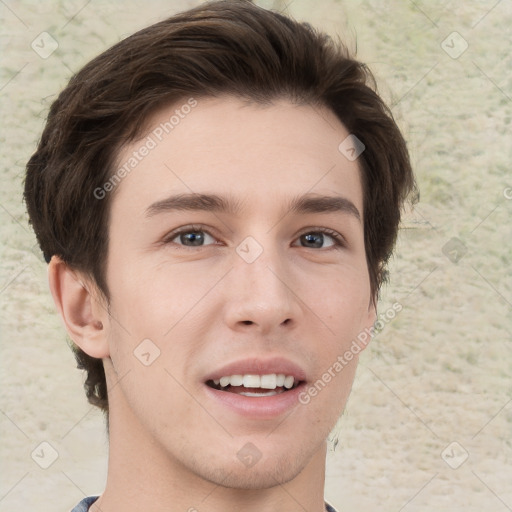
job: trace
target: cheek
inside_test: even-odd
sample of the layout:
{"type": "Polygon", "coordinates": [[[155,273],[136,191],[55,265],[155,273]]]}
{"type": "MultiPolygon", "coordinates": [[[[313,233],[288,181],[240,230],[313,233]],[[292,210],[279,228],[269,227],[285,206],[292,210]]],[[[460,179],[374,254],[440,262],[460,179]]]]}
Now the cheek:
{"type": "Polygon", "coordinates": [[[174,437],[183,430],[190,431],[193,427],[192,421],[202,411],[195,401],[191,400],[189,395],[179,383],[184,381],[182,376],[177,374],[176,369],[169,366],[164,359],[165,355],[163,350],[161,356],[147,366],[131,354],[124,352],[114,363],[119,376],[119,381],[110,387],[109,399],[113,407],[117,407],[124,411],[122,414],[132,414],[134,423],[139,422],[157,438],[169,436],[174,437]],[[179,411],[180,420],[176,422],[176,411],[179,411]]]}
{"type": "Polygon", "coordinates": [[[310,402],[313,409],[317,410],[318,417],[324,417],[327,424],[332,427],[344,408],[349,395],[356,372],[359,354],[362,351],[357,337],[368,327],[370,293],[369,284],[365,283],[366,273],[354,271],[341,277],[341,275],[325,284],[318,294],[320,300],[315,304],[315,308],[327,329],[323,329],[327,334],[323,336],[321,344],[317,345],[314,356],[317,362],[315,366],[314,377],[303,395],[303,402],[310,402]]]}
{"type": "Polygon", "coordinates": [[[335,368],[335,357],[309,384],[299,397],[300,407],[304,407],[308,418],[314,418],[313,430],[317,429],[316,436],[320,431],[326,436],[334,427],[345,407],[348,400],[354,379],[357,366],[357,358],[352,359],[343,366],[335,368]]]}
{"type": "Polygon", "coordinates": [[[128,331],[138,336],[154,336],[161,338],[181,320],[193,313],[194,309],[220,278],[210,270],[201,272],[197,265],[170,263],[151,265],[141,260],[140,264],[125,264],[117,268],[111,275],[112,302],[115,306],[119,322],[123,322],[128,331]]]}
{"type": "Polygon", "coordinates": [[[184,373],[191,355],[190,344],[181,341],[192,339],[201,323],[203,308],[206,303],[205,296],[219,278],[208,273],[198,273],[189,269],[185,271],[176,265],[153,267],[140,265],[140,271],[133,271],[132,265],[125,264],[118,266],[112,274],[110,283],[112,292],[110,333],[109,337],[111,357],[119,378],[130,372],[130,382],[138,382],[132,391],[127,381],[126,394],[137,394],[138,385],[147,388],[148,396],[151,389],[166,389],[166,393],[178,401],[183,391],[176,383],[172,376],[182,382],[188,376],[184,373]]]}
{"type": "Polygon", "coordinates": [[[370,300],[370,291],[368,275],[365,269],[347,268],[328,279],[324,281],[315,293],[316,298],[314,309],[329,329],[338,348],[346,341],[358,335],[367,325],[370,300]]]}

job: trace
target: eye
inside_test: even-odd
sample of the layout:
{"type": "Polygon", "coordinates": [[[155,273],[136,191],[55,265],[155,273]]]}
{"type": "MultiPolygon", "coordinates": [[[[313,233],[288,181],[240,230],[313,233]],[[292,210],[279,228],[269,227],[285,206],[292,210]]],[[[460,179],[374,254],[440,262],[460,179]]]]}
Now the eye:
{"type": "Polygon", "coordinates": [[[179,245],[183,245],[187,247],[199,247],[203,246],[206,238],[209,237],[213,240],[216,240],[209,233],[200,227],[196,226],[187,226],[179,229],[169,234],[166,238],[164,242],[167,243],[176,243],[179,245]],[[174,241],[178,238],[179,242],[174,241]]]}
{"type": "Polygon", "coordinates": [[[334,242],[326,248],[335,248],[345,247],[345,242],[344,238],[340,234],[335,231],[325,228],[320,228],[313,231],[309,231],[304,233],[300,235],[299,240],[306,243],[306,247],[311,248],[325,248],[323,245],[326,236],[334,242]]]}
{"type": "MultiPolygon", "coordinates": [[[[305,243],[304,247],[317,249],[322,248],[329,248],[333,249],[345,247],[346,243],[344,237],[335,231],[325,228],[310,228],[310,230],[301,234],[297,240],[305,243]],[[326,237],[331,239],[332,243],[326,247],[324,243],[326,237]]],[[[216,239],[212,235],[201,226],[185,226],[172,232],[165,238],[164,243],[171,243],[187,247],[201,247],[212,244],[205,243],[209,236],[215,243],[216,239]]]]}

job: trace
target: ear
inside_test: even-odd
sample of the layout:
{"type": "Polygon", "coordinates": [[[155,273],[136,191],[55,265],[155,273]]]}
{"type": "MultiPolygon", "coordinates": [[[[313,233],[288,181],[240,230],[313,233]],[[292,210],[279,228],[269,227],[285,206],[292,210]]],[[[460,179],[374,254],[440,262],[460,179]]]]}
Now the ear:
{"type": "Polygon", "coordinates": [[[62,259],[54,255],[49,263],[48,272],[49,286],[56,306],[65,325],[67,331],[72,340],[87,354],[95,358],[105,358],[110,356],[107,337],[108,313],[100,301],[98,293],[94,294],[96,287],[79,273],[70,268],[62,259]]]}

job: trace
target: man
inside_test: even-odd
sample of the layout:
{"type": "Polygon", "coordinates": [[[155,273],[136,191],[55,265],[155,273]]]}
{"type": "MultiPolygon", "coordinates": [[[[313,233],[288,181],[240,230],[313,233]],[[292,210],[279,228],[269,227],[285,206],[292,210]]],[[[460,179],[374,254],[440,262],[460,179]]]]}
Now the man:
{"type": "Polygon", "coordinates": [[[355,374],[359,352],[366,346],[375,319],[378,293],[396,239],[401,206],[414,185],[406,145],[388,109],[374,91],[370,73],[339,44],[309,26],[246,2],[219,1],[205,4],[144,29],[104,52],[75,75],[51,108],[39,147],[28,163],[24,194],[30,218],[49,267],[50,290],[76,349],[78,365],[87,371],[87,398],[106,412],[109,429],[109,467],[105,491],[78,504],[74,512],[189,511],[334,511],[324,500],[326,439],[344,409],[355,374]]]}

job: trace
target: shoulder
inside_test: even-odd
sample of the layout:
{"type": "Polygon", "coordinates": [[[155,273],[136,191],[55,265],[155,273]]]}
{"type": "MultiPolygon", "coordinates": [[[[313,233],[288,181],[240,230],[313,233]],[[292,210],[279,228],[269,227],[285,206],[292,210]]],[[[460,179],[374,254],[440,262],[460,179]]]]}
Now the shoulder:
{"type": "Polygon", "coordinates": [[[89,496],[80,501],[71,511],[72,512],[88,512],[90,505],[94,503],[99,497],[100,496],[89,496]]]}
{"type": "Polygon", "coordinates": [[[325,506],[326,512],[337,512],[335,508],[327,502],[325,502],[325,506]]]}

